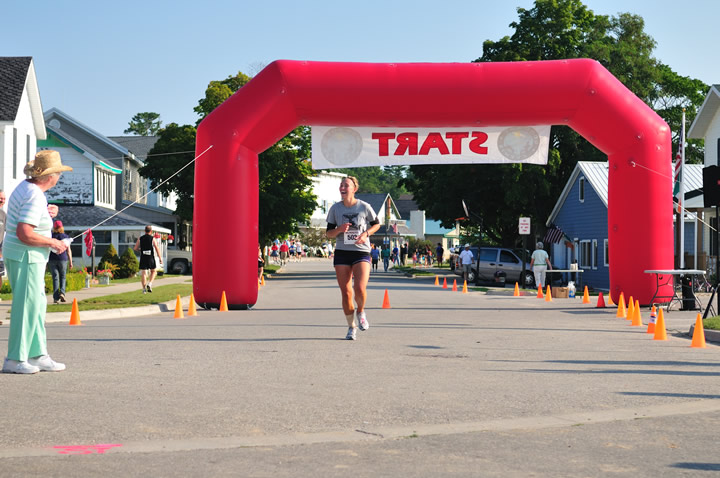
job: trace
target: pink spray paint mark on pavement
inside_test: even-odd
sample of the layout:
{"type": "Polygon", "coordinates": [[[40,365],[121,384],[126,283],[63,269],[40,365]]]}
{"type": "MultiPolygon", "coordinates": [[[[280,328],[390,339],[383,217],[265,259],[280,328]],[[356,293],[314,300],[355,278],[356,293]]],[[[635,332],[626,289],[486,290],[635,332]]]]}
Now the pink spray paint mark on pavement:
{"type": "Polygon", "coordinates": [[[62,446],[54,446],[53,448],[58,450],[59,454],[75,455],[98,454],[104,454],[108,450],[112,448],[123,446],[120,444],[100,444],[96,445],[84,445],[62,446]]]}

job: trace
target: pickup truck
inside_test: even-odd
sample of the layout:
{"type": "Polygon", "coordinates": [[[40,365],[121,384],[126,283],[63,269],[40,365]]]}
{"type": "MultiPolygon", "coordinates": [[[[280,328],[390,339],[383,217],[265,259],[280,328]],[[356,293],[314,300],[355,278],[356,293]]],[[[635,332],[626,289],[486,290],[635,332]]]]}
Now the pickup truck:
{"type": "Polygon", "coordinates": [[[178,274],[186,274],[192,271],[192,252],[178,249],[166,249],[167,257],[166,261],[167,273],[178,274]]]}

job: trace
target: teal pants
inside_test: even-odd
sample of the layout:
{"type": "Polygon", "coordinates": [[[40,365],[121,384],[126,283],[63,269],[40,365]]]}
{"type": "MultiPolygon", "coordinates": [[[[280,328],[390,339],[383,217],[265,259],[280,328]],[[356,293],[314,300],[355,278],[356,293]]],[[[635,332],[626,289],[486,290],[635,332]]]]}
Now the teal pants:
{"type": "Polygon", "coordinates": [[[44,279],[46,263],[40,262],[29,263],[26,253],[24,260],[19,261],[6,259],[5,264],[13,294],[8,342],[8,359],[19,361],[25,361],[29,358],[47,354],[45,319],[47,304],[44,279]]]}

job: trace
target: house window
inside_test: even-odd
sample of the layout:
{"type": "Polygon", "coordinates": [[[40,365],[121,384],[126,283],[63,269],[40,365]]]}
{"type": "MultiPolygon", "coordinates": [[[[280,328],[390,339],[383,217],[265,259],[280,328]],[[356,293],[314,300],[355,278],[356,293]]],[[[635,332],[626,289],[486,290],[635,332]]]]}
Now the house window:
{"type": "Polygon", "coordinates": [[[590,240],[581,240],[579,250],[579,268],[587,269],[592,267],[592,244],[590,240]]]}
{"type": "Polygon", "coordinates": [[[95,200],[96,204],[114,208],[115,186],[115,179],[113,174],[99,168],[95,168],[95,187],[96,191],[95,200]]]}
{"type": "Polygon", "coordinates": [[[17,147],[18,149],[17,140],[17,128],[13,128],[13,179],[17,179],[17,153],[18,155],[17,147]]]}
{"type": "Polygon", "coordinates": [[[30,135],[26,135],[26,164],[30,162],[30,152],[31,140],[30,135]]]}
{"type": "Polygon", "coordinates": [[[604,239],[604,265],[605,267],[609,267],[609,256],[608,239],[604,239]]]}
{"type": "Polygon", "coordinates": [[[136,242],[139,237],[145,233],[139,230],[137,231],[119,231],[118,236],[118,255],[122,256],[128,248],[133,249],[136,242]]]}
{"type": "Polygon", "coordinates": [[[584,202],[585,196],[585,179],[586,178],[582,177],[579,180],[579,200],[580,202],[584,202]]]}
{"type": "Polygon", "coordinates": [[[592,269],[597,269],[597,265],[598,261],[597,262],[598,247],[597,240],[593,238],[592,243],[592,269]]]}

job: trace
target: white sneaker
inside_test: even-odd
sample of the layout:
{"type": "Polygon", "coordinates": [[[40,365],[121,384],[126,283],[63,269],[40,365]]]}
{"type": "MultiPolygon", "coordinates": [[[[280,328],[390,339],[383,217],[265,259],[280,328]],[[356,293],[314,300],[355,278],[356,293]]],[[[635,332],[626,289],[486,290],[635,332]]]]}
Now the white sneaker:
{"type": "Polygon", "coordinates": [[[36,366],[32,365],[26,361],[17,361],[6,358],[1,372],[5,373],[32,374],[37,373],[41,370],[36,366]]]}
{"type": "Polygon", "coordinates": [[[39,368],[39,370],[44,371],[56,372],[65,370],[66,366],[64,364],[56,362],[46,355],[28,359],[29,364],[39,368]]]}
{"type": "Polygon", "coordinates": [[[366,331],[369,327],[369,323],[366,318],[366,314],[364,311],[362,312],[357,313],[357,319],[360,331],[366,331]]]}
{"type": "Polygon", "coordinates": [[[357,329],[353,327],[350,327],[348,330],[346,337],[346,340],[356,340],[356,331],[357,329]]]}

